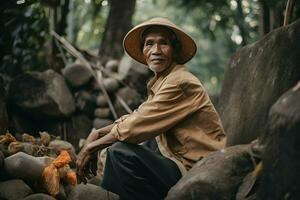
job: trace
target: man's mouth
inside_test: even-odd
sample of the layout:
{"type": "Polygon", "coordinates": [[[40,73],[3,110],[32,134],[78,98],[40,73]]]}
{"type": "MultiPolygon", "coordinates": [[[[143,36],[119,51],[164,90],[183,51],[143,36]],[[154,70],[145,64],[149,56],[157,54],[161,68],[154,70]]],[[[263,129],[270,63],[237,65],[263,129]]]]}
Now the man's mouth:
{"type": "Polygon", "coordinates": [[[154,63],[159,63],[164,61],[164,59],[160,58],[154,58],[156,59],[151,59],[151,62],[154,63]]]}

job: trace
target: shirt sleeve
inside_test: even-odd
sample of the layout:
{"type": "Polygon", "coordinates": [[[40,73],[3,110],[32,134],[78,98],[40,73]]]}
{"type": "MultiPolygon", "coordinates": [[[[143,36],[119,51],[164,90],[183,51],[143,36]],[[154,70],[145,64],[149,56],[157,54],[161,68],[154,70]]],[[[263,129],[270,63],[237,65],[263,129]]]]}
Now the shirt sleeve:
{"type": "Polygon", "coordinates": [[[166,83],[162,87],[153,97],[153,98],[141,104],[139,108],[129,115],[122,121],[120,121],[112,128],[111,132],[115,138],[116,138],[120,141],[125,141],[131,143],[139,143],[154,137],[165,132],[189,115],[193,113],[205,105],[205,92],[199,83],[190,83],[181,85],[166,83]]]}

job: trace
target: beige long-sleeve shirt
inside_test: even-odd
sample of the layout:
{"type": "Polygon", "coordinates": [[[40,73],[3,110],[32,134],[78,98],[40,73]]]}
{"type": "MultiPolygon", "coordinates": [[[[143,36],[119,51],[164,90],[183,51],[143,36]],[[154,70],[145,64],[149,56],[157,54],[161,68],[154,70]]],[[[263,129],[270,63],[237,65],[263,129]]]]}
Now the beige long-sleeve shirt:
{"type": "Polygon", "coordinates": [[[132,113],[122,117],[116,121],[116,125],[112,128],[111,132],[115,138],[121,141],[125,141],[131,143],[139,143],[155,137],[162,155],[172,160],[176,163],[183,174],[192,167],[194,163],[211,152],[225,147],[226,137],[220,119],[215,109],[201,83],[196,77],[186,70],[186,67],[182,65],[173,65],[157,77],[154,77],[148,84],[148,99],[136,110],[132,113]]]}

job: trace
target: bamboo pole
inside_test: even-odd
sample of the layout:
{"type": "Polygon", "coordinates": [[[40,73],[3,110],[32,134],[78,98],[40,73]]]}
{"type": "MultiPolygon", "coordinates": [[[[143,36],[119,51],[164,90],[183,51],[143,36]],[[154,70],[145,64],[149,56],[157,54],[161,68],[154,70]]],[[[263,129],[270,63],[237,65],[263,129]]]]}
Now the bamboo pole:
{"type": "Polygon", "coordinates": [[[284,26],[288,25],[292,14],[293,6],[294,3],[293,0],[288,0],[287,3],[285,13],[284,19],[284,23],[283,26],[284,26]]]}

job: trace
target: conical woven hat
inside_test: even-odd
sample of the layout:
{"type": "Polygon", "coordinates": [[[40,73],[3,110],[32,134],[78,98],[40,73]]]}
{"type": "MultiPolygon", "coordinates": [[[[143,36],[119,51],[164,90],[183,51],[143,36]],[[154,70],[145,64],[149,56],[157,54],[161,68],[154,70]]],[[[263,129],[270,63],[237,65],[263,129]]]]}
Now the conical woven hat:
{"type": "Polygon", "coordinates": [[[124,39],[123,44],[125,51],[134,59],[143,64],[147,65],[146,61],[143,54],[141,50],[142,45],[142,35],[145,29],[149,28],[149,27],[158,25],[163,26],[172,30],[181,44],[180,52],[178,52],[176,60],[178,64],[183,64],[190,60],[195,54],[197,49],[196,45],[193,39],[180,28],[173,23],[167,19],[159,17],[157,17],[146,21],[136,26],[128,32],[124,39]]]}

